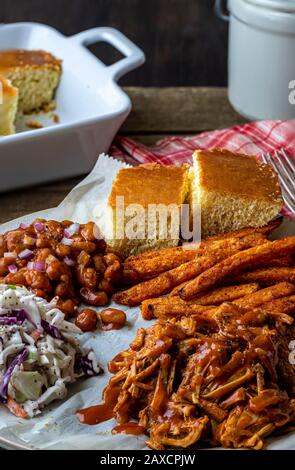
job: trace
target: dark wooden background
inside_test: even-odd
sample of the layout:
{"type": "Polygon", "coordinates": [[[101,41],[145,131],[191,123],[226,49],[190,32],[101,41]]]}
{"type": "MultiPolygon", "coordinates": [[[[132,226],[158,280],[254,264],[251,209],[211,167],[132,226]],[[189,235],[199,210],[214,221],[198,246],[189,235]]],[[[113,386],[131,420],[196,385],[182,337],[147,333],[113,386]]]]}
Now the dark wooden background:
{"type": "MultiPolygon", "coordinates": [[[[86,29],[98,26],[111,26],[117,28],[127,35],[145,51],[147,58],[146,64],[141,68],[131,73],[120,81],[123,85],[154,86],[225,86],[227,82],[227,25],[214,15],[214,0],[0,0],[0,22],[31,21],[46,23],[58,29],[66,35],[70,35],[86,29]]],[[[111,63],[118,58],[107,46],[95,45],[91,50],[98,55],[107,63],[111,63]]]]}

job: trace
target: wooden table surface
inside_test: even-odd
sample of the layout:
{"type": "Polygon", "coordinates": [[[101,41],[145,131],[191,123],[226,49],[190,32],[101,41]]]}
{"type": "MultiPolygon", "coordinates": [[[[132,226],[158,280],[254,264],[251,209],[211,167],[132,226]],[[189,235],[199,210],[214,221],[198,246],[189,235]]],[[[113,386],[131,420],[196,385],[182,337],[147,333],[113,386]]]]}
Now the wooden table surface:
{"type": "MultiPolygon", "coordinates": [[[[193,88],[189,87],[173,88],[142,88],[128,87],[124,89],[133,101],[133,110],[123,126],[120,133],[128,136],[149,145],[166,136],[175,134],[182,135],[196,134],[203,131],[227,127],[246,122],[243,118],[236,113],[228,102],[226,88],[193,88]]],[[[0,224],[7,221],[26,214],[58,205],[66,195],[84,176],[32,188],[20,190],[0,195],[0,224]]]]}

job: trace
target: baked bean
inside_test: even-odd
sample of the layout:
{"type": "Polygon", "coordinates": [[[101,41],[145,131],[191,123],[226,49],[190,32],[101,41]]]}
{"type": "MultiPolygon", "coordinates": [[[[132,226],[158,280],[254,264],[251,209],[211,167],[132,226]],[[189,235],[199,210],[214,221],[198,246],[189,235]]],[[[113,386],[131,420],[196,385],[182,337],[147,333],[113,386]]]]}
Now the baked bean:
{"type": "Polygon", "coordinates": [[[70,275],[68,274],[63,274],[60,276],[60,280],[65,283],[69,283],[71,279],[70,275]]]}
{"type": "Polygon", "coordinates": [[[75,321],[76,326],[78,327],[84,332],[94,331],[96,329],[98,320],[96,311],[92,309],[85,309],[81,311],[80,311],[75,321]]]}
{"type": "MultiPolygon", "coordinates": [[[[0,273],[1,275],[1,270],[4,270],[6,266],[6,272],[8,272],[8,266],[12,264],[20,266],[20,268],[23,263],[23,261],[16,258],[12,255],[11,257],[0,258],[0,273]]],[[[26,261],[24,264],[26,265],[26,261]]]]}
{"type": "Polygon", "coordinates": [[[101,238],[96,241],[96,247],[98,252],[105,253],[107,250],[107,244],[105,240],[101,238]]]}
{"type": "Polygon", "coordinates": [[[73,315],[76,311],[78,297],[90,305],[101,306],[107,304],[108,298],[114,291],[113,285],[121,279],[122,271],[120,258],[109,250],[105,241],[101,239],[98,227],[92,222],[80,225],[78,231],[71,236],[72,242],[69,246],[61,243],[63,238],[70,238],[63,232],[73,223],[68,220],[61,222],[37,219],[31,225],[8,232],[0,236],[0,277],[6,283],[22,285],[30,288],[39,295],[43,296],[49,300],[55,295],[59,298],[59,305],[67,315],[73,315]],[[11,252],[18,255],[26,247],[33,251],[32,256],[28,259],[10,258],[4,257],[4,253],[11,252]],[[32,265],[28,267],[28,261],[33,262],[45,263],[45,272],[38,271],[37,266],[32,265]],[[19,270],[15,274],[9,273],[8,268],[9,264],[15,264],[19,270]],[[35,223],[40,223],[44,226],[36,227],[35,223]],[[66,256],[70,260],[65,260],[66,256]]]}
{"type": "Polygon", "coordinates": [[[114,253],[110,253],[108,254],[103,256],[104,261],[107,266],[111,266],[114,262],[119,262],[120,264],[120,258],[116,255],[114,253]]]}
{"type": "Polygon", "coordinates": [[[5,258],[0,258],[0,276],[6,276],[7,272],[8,274],[8,270],[5,260],[6,262],[5,258]]]}
{"type": "Polygon", "coordinates": [[[106,266],[104,262],[103,257],[102,255],[95,255],[93,258],[94,265],[96,270],[98,274],[103,275],[106,269],[106,266]]]}
{"type": "Polygon", "coordinates": [[[104,325],[113,325],[121,328],[125,325],[126,321],[126,313],[121,310],[110,308],[100,311],[99,315],[101,320],[104,325]]]}
{"type": "Polygon", "coordinates": [[[87,253],[93,253],[96,249],[96,245],[92,242],[75,240],[74,238],[71,248],[74,250],[84,251],[87,253]]]}
{"type": "Polygon", "coordinates": [[[58,260],[54,260],[54,261],[47,263],[46,269],[46,273],[50,280],[59,280],[62,274],[64,274],[66,271],[65,265],[61,262],[58,260]]]}
{"type": "Polygon", "coordinates": [[[78,264],[83,266],[86,267],[91,263],[91,258],[89,254],[82,250],[77,259],[78,264]]]}
{"type": "Polygon", "coordinates": [[[102,306],[107,304],[108,302],[108,297],[106,293],[101,291],[94,291],[85,287],[84,287],[80,289],[80,296],[83,301],[88,304],[94,306],[102,306]]]}
{"type": "Polygon", "coordinates": [[[25,270],[24,273],[25,278],[27,285],[33,289],[40,289],[45,291],[46,292],[50,292],[52,289],[52,287],[46,274],[46,273],[41,272],[33,270],[25,270]]]}
{"type": "Polygon", "coordinates": [[[34,292],[37,297],[43,298],[47,299],[48,297],[46,293],[41,289],[36,289],[34,292]]]}
{"type": "Polygon", "coordinates": [[[115,290],[112,284],[108,280],[104,279],[103,279],[99,282],[98,286],[99,290],[106,292],[108,295],[112,295],[113,294],[115,290]]]}
{"type": "Polygon", "coordinates": [[[78,266],[77,269],[77,276],[79,284],[90,289],[95,289],[96,286],[98,281],[97,274],[94,268],[85,268],[82,266],[78,266]]]}
{"type": "Polygon", "coordinates": [[[56,255],[63,258],[70,255],[71,253],[71,247],[60,243],[56,245],[55,250],[56,255]]]}
{"type": "Polygon", "coordinates": [[[6,249],[6,244],[4,238],[4,236],[2,235],[0,235],[0,257],[3,257],[4,254],[6,249]]]}
{"type": "Polygon", "coordinates": [[[15,273],[9,273],[5,278],[5,282],[6,284],[17,285],[21,285],[25,286],[26,284],[26,280],[24,271],[20,271],[22,270],[19,271],[15,273]]]}
{"type": "Polygon", "coordinates": [[[59,300],[57,306],[68,316],[75,316],[77,311],[77,302],[71,299],[69,299],[65,301],[59,300]]]}
{"type": "Polygon", "coordinates": [[[36,239],[30,235],[29,234],[25,234],[23,238],[23,241],[25,248],[32,249],[34,249],[36,243],[36,239]]]}
{"type": "Polygon", "coordinates": [[[104,274],[104,278],[110,282],[113,283],[118,283],[120,280],[122,276],[122,267],[120,262],[116,260],[109,266],[107,268],[104,274]]]}
{"type": "Polygon", "coordinates": [[[53,244],[50,240],[45,234],[41,233],[37,235],[36,246],[36,248],[50,248],[53,244]]]}
{"type": "Polygon", "coordinates": [[[61,282],[55,287],[54,294],[55,292],[55,296],[57,296],[61,298],[63,298],[67,297],[68,293],[68,287],[66,283],[62,282],[61,282]]]}
{"type": "Polygon", "coordinates": [[[96,235],[95,237],[96,231],[96,227],[94,223],[95,222],[87,222],[81,230],[81,234],[86,241],[90,241],[92,242],[96,241],[96,235]]]}
{"type": "MultiPolygon", "coordinates": [[[[0,276],[4,276],[9,272],[8,270],[8,266],[10,263],[7,264],[7,258],[2,257],[4,258],[0,258],[0,276]]],[[[13,262],[13,259],[12,260],[13,262]]]]}
{"type": "Polygon", "coordinates": [[[60,240],[63,238],[64,230],[63,226],[58,222],[49,220],[51,221],[48,221],[44,222],[44,226],[46,233],[47,237],[52,238],[56,240],[60,240]]]}
{"type": "Polygon", "coordinates": [[[67,228],[73,224],[73,222],[69,220],[65,220],[61,222],[62,227],[67,228]]]}
{"type": "Polygon", "coordinates": [[[21,269],[26,267],[27,265],[27,261],[25,260],[17,259],[13,262],[17,265],[18,269],[21,269]]]}
{"type": "Polygon", "coordinates": [[[19,253],[25,248],[23,240],[24,236],[24,232],[22,229],[18,229],[7,233],[6,238],[7,247],[7,251],[19,253]]]}
{"type": "Polygon", "coordinates": [[[41,262],[45,262],[49,256],[52,256],[52,250],[49,248],[42,248],[44,249],[40,249],[36,252],[35,259],[36,261],[41,262]]]}

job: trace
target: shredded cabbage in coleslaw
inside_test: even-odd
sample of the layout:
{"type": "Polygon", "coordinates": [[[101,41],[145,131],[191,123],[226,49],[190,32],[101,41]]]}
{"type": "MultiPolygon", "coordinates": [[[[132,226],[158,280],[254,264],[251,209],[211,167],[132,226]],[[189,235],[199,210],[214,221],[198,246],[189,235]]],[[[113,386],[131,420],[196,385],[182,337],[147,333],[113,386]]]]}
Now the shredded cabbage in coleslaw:
{"type": "Polygon", "coordinates": [[[64,313],[57,308],[54,300],[50,303],[43,299],[36,296],[25,288],[4,285],[0,285],[0,402],[6,404],[17,416],[32,417],[40,413],[42,408],[54,400],[64,398],[67,393],[67,385],[74,382],[81,376],[91,376],[98,375],[100,371],[95,355],[92,350],[85,350],[80,347],[80,338],[83,332],[73,324],[65,320],[64,313]]]}

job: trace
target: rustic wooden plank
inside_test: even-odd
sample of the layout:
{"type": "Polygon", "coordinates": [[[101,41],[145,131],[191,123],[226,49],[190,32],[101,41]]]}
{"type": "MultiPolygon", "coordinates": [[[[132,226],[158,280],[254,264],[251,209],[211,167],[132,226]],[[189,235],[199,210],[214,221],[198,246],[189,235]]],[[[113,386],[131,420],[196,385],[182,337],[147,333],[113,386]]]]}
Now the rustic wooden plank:
{"type": "MultiPolygon", "coordinates": [[[[175,135],[175,133],[162,133],[156,134],[158,133],[144,134],[138,134],[134,133],[134,134],[129,133],[127,134],[121,133],[121,135],[126,136],[129,138],[139,142],[147,146],[152,146],[156,144],[157,142],[170,136],[175,135]]],[[[176,134],[184,137],[188,135],[187,133],[185,134],[176,134]]]]}
{"type": "MultiPolygon", "coordinates": [[[[90,28],[109,25],[121,31],[142,48],[147,58],[146,64],[121,78],[120,83],[141,86],[215,85],[219,87],[227,83],[227,53],[228,25],[213,14],[213,0],[88,0],[84,1],[80,0],[1,0],[0,22],[35,21],[53,26],[66,35],[71,35],[90,28]],[[70,14],[64,14],[70,9],[70,14]]],[[[118,59],[118,54],[104,43],[100,42],[89,47],[93,52],[107,64],[118,59]]]]}
{"type": "Polygon", "coordinates": [[[202,131],[227,127],[237,124],[246,123],[245,119],[235,112],[228,101],[227,92],[226,88],[183,87],[171,88],[146,88],[126,87],[125,90],[131,98],[133,105],[133,109],[128,119],[122,127],[121,132],[129,134],[144,133],[196,133],[202,131]]]}
{"type": "Polygon", "coordinates": [[[44,209],[54,207],[58,205],[75,185],[83,178],[74,178],[62,182],[58,182],[26,189],[26,188],[4,194],[0,196],[0,224],[21,216],[44,209]]]}

